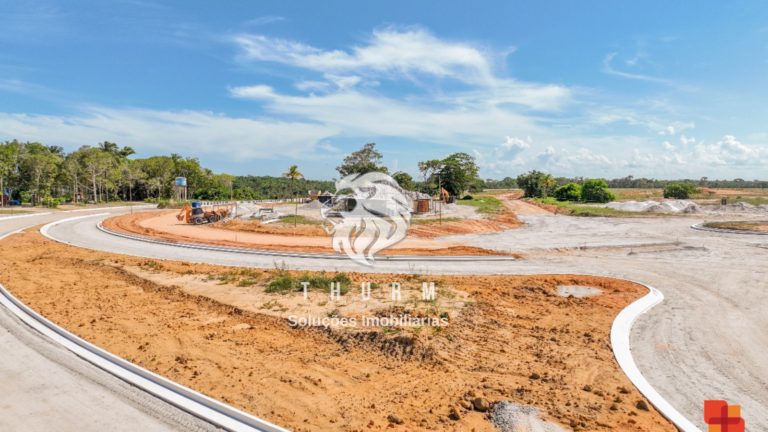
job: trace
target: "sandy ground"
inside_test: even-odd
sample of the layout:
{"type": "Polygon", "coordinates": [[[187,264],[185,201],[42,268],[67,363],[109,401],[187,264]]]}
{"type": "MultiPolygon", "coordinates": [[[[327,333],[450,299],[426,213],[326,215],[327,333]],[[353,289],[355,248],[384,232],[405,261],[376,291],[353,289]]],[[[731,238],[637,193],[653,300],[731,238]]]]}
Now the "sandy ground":
{"type": "MultiPolygon", "coordinates": [[[[29,327],[4,307],[0,306],[0,404],[0,431],[50,432],[55,430],[88,432],[179,431],[221,431],[216,428],[118,379],[83,360],[29,327]]],[[[35,224],[68,217],[66,213],[3,221],[0,230],[1,235],[35,224]]],[[[4,255],[2,270],[17,277],[12,268],[7,267],[4,255]]]]}
{"type": "Polygon", "coordinates": [[[525,201],[518,199],[503,199],[502,202],[505,207],[510,211],[517,215],[545,214],[550,214],[554,211],[537,206],[525,201]]]}
{"type": "MultiPolygon", "coordinates": [[[[521,253],[526,259],[505,263],[491,262],[439,263],[376,262],[376,272],[436,274],[504,274],[583,273],[641,281],[660,288],[666,299],[636,321],[631,338],[633,355],[643,375],[674,407],[703,430],[703,400],[724,399],[741,404],[745,419],[758,430],[768,430],[768,380],[768,333],[754,330],[768,327],[768,272],[765,265],[768,260],[768,239],[763,237],[715,233],[690,229],[690,224],[718,218],[696,216],[669,218],[582,218],[557,215],[529,215],[519,217],[527,224],[520,229],[486,234],[441,238],[437,241],[463,241],[476,246],[521,253]]],[[[82,247],[147,257],[209,262],[237,266],[271,267],[274,258],[214,252],[202,256],[197,252],[176,247],[121,240],[95,229],[96,219],[64,223],[51,229],[51,235],[82,247]]],[[[365,271],[350,261],[337,260],[289,258],[285,263],[293,268],[365,271]]]]}
{"type": "MultiPolygon", "coordinates": [[[[311,234],[317,230],[317,226],[305,226],[297,228],[297,232],[304,235],[291,236],[285,235],[286,227],[280,227],[281,234],[267,234],[260,231],[269,232],[269,225],[255,227],[256,232],[233,231],[219,228],[218,225],[208,226],[195,226],[180,222],[175,218],[175,212],[165,213],[146,212],[120,216],[106,220],[104,226],[113,230],[172,241],[198,243],[269,250],[312,252],[319,253],[334,253],[329,235],[317,236],[311,234]]],[[[444,255],[448,256],[473,255],[497,255],[501,253],[477,247],[468,247],[460,242],[435,242],[428,238],[411,237],[380,253],[384,255],[444,255]]],[[[490,225],[495,232],[506,228],[500,223],[490,225]]],[[[455,232],[449,226],[442,229],[443,234],[455,232]]],[[[246,227],[249,222],[242,222],[246,227]]],[[[490,227],[485,227],[486,232],[490,227]]]]}
{"type": "MultiPolygon", "coordinates": [[[[323,330],[289,327],[283,318],[230,305],[232,298],[251,295],[233,284],[228,290],[190,293],[176,285],[154,282],[140,273],[167,272],[191,277],[215,275],[233,270],[208,265],[148,260],[92,251],[55,243],[31,230],[0,241],[0,252],[8,264],[0,268],[0,280],[24,302],[58,324],[105,349],[175,381],[293,430],[349,431],[390,429],[397,431],[442,430],[494,431],[482,412],[463,409],[468,400],[483,398],[490,402],[505,400],[537,407],[549,419],[577,430],[594,430],[604,427],[622,431],[675,430],[658,413],[634,407],[642,398],[617,366],[608,342],[611,323],[618,312],[647,291],[638,285],[603,278],[574,276],[443,276],[438,280],[453,292],[470,295],[467,305],[452,316],[449,326],[384,332],[374,328],[323,330]],[[604,294],[580,299],[557,296],[557,285],[599,287],[604,294]],[[387,427],[394,415],[402,425],[387,427]]],[[[353,285],[365,280],[386,283],[396,278],[406,283],[417,275],[367,275],[350,273],[353,285]]]]}

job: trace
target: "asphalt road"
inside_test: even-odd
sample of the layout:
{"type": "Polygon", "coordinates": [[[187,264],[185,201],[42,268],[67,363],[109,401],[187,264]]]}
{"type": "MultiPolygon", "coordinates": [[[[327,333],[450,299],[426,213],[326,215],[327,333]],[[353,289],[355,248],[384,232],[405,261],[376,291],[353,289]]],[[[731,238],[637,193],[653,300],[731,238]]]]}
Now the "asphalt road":
{"type": "MultiPolygon", "coordinates": [[[[28,327],[5,308],[0,305],[0,431],[7,432],[75,432],[196,431],[219,431],[220,429],[198,419],[118,379],[85,361],[28,327]]],[[[96,209],[92,212],[65,213],[19,218],[0,218],[0,236],[30,226],[73,216],[101,212],[96,209]]]]}

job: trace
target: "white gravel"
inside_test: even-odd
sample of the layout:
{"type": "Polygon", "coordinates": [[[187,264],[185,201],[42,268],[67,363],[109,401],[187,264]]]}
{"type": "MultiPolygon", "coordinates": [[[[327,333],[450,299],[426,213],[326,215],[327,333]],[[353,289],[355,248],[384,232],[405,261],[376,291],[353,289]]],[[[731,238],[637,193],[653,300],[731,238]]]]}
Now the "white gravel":
{"type": "Polygon", "coordinates": [[[603,291],[597,288],[585,286],[557,286],[558,294],[563,297],[567,297],[572,296],[578,298],[595,295],[599,295],[603,293],[603,291]]]}
{"type": "Polygon", "coordinates": [[[557,424],[541,419],[538,410],[534,407],[517,404],[507,401],[500,401],[494,405],[491,415],[491,422],[503,432],[564,432],[567,431],[557,424]]]}
{"type": "Polygon", "coordinates": [[[602,207],[611,208],[616,210],[632,212],[663,213],[680,213],[703,214],[716,215],[739,214],[751,214],[755,215],[768,214],[768,206],[764,205],[755,206],[748,203],[742,202],[728,204],[724,206],[720,205],[701,205],[690,201],[682,200],[673,200],[657,201],[649,200],[642,202],[634,201],[614,202],[603,205],[602,207]]]}

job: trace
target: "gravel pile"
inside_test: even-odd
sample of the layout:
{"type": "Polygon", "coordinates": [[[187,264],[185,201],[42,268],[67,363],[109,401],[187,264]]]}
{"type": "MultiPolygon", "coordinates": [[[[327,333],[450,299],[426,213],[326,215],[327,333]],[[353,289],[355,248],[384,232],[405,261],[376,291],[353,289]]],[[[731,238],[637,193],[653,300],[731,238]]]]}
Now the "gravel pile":
{"type": "Polygon", "coordinates": [[[494,405],[490,420],[496,426],[503,432],[539,431],[544,432],[565,432],[565,429],[556,424],[549,422],[540,419],[538,410],[530,406],[516,404],[508,401],[500,401],[494,405]]]}
{"type": "Polygon", "coordinates": [[[324,204],[317,200],[315,200],[308,203],[299,207],[299,209],[304,210],[318,210],[324,207],[324,204]]]}
{"type": "Polygon", "coordinates": [[[632,201],[622,202],[613,202],[606,205],[606,207],[621,211],[638,212],[663,213],[695,213],[699,212],[699,206],[693,202],[682,200],[673,200],[660,202],[651,200],[643,202],[632,201]]]}

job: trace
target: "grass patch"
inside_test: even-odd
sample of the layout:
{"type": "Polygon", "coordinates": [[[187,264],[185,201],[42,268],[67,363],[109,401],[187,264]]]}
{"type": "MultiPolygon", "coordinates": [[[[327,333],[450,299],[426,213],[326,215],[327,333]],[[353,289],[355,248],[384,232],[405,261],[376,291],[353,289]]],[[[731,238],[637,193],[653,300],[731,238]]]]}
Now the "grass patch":
{"type": "Polygon", "coordinates": [[[760,205],[768,205],[768,198],[750,198],[746,199],[741,199],[729,200],[729,204],[731,203],[742,202],[757,206],[760,205]]]}
{"type": "MultiPolygon", "coordinates": [[[[557,206],[561,213],[572,216],[585,217],[614,217],[663,216],[660,214],[655,214],[643,212],[632,212],[616,210],[611,208],[596,207],[584,205],[568,201],[559,201],[549,196],[548,198],[536,199],[536,201],[549,205],[553,205],[557,206]]],[[[663,214],[664,217],[673,216],[670,214],[663,214]]]]}
{"type": "Polygon", "coordinates": [[[16,210],[0,210],[0,214],[20,214],[31,213],[30,211],[16,210]]]}
{"type": "Polygon", "coordinates": [[[279,223],[283,224],[292,225],[296,224],[299,225],[321,225],[321,222],[301,215],[294,215],[281,218],[280,219],[279,223]]]}
{"type": "Polygon", "coordinates": [[[488,196],[480,196],[478,197],[473,197],[470,199],[465,199],[457,200],[456,203],[460,205],[467,205],[477,207],[477,213],[496,215],[502,214],[503,210],[502,202],[496,198],[488,196]]]}
{"type": "Polygon", "coordinates": [[[268,286],[264,289],[266,293],[286,293],[293,290],[297,285],[297,280],[293,277],[289,275],[283,275],[270,282],[268,286]]]}

